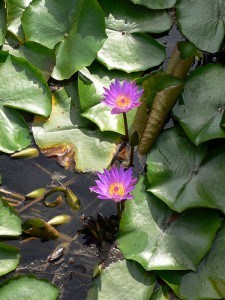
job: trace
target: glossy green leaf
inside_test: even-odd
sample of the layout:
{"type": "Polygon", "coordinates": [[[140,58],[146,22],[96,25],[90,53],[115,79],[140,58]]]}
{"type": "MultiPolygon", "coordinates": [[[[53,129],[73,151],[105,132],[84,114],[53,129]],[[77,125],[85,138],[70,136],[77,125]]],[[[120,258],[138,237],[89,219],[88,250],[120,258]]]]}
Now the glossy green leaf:
{"type": "Polygon", "coordinates": [[[21,220],[15,211],[12,207],[8,205],[8,203],[0,198],[0,236],[18,236],[22,233],[21,226],[21,220]]]}
{"type": "Polygon", "coordinates": [[[147,176],[149,181],[148,190],[157,196],[173,209],[179,212],[192,207],[208,207],[220,209],[225,213],[225,204],[223,195],[225,194],[224,180],[225,168],[221,163],[225,158],[224,146],[215,150],[206,157],[206,144],[196,147],[191,143],[179,128],[172,128],[165,131],[161,134],[152,150],[148,156],[147,160],[148,168],[147,176]]]}
{"type": "Polygon", "coordinates": [[[201,209],[189,210],[179,214],[169,209],[170,208],[153,195],[145,191],[145,186],[143,183],[143,178],[141,178],[133,193],[134,199],[126,202],[125,209],[122,216],[117,240],[119,247],[126,259],[131,259],[137,261],[147,270],[185,270],[187,269],[196,270],[198,264],[211,247],[216,232],[220,225],[220,220],[216,211],[208,209],[201,209]]]}
{"type": "Polygon", "coordinates": [[[45,79],[48,80],[52,72],[55,65],[55,54],[54,50],[50,49],[39,44],[34,42],[29,42],[20,43],[16,37],[10,34],[7,34],[5,43],[3,46],[2,50],[7,51],[12,55],[25,58],[28,61],[41,71],[45,79]]]}
{"type": "Polygon", "coordinates": [[[109,69],[118,69],[130,73],[130,72],[141,71],[159,65],[165,58],[165,48],[146,33],[156,33],[163,32],[169,29],[172,25],[171,20],[166,11],[152,11],[148,9],[131,3],[127,0],[122,1],[114,0],[103,1],[101,0],[100,3],[104,10],[106,15],[106,24],[107,28],[106,32],[108,37],[100,51],[98,53],[98,59],[109,69]]]}
{"type": "Polygon", "coordinates": [[[66,2],[63,0],[58,0],[57,2],[53,0],[46,1],[42,0],[34,0],[25,11],[22,18],[22,22],[27,41],[33,41],[49,48],[55,48],[56,52],[56,65],[53,71],[52,76],[56,79],[60,80],[71,77],[76,71],[86,66],[90,65],[95,58],[98,51],[101,47],[106,37],[105,32],[104,15],[96,0],[70,0],[66,2]]]}
{"type": "Polygon", "coordinates": [[[182,277],[181,283],[180,290],[181,295],[186,299],[190,300],[211,299],[225,299],[225,275],[224,271],[225,267],[225,258],[224,254],[225,248],[225,227],[223,223],[223,226],[218,233],[211,249],[204,260],[201,263],[198,268],[197,272],[192,272],[188,273],[182,277]]]}
{"type": "Polygon", "coordinates": [[[174,109],[174,114],[187,134],[191,141],[197,145],[201,143],[212,139],[225,137],[225,129],[221,128],[220,124],[224,112],[225,102],[224,96],[225,92],[225,85],[223,84],[225,80],[225,68],[220,65],[216,65],[208,64],[207,66],[201,67],[192,72],[188,78],[184,88],[183,96],[181,97],[174,109]]]}
{"type": "Polygon", "coordinates": [[[8,299],[13,300],[41,300],[39,299],[46,300],[56,300],[59,293],[59,288],[52,284],[48,280],[38,279],[31,275],[27,275],[25,276],[18,276],[3,282],[0,287],[0,300],[4,300],[8,299]]]}
{"type": "MultiPolygon", "coordinates": [[[[111,115],[111,108],[99,102],[103,99],[104,87],[108,88],[111,82],[116,78],[120,80],[131,80],[138,76],[138,73],[129,74],[129,75],[123,72],[115,70],[107,70],[102,66],[96,63],[89,68],[84,68],[80,70],[78,83],[80,102],[82,112],[82,116],[86,117],[86,118],[95,123],[99,127],[101,131],[113,131],[124,135],[124,123],[122,115],[111,115]]],[[[127,113],[128,122],[129,126],[132,124],[134,115],[136,110],[132,110],[127,113]]]]}
{"type": "Polygon", "coordinates": [[[197,0],[193,1],[185,0],[178,0],[176,6],[176,15],[179,27],[184,36],[194,44],[201,50],[213,53],[218,51],[224,37],[225,31],[225,4],[223,0],[197,0]]]}
{"type": "Polygon", "coordinates": [[[14,34],[20,41],[24,41],[24,34],[21,22],[21,18],[26,6],[27,8],[32,0],[5,0],[7,7],[8,26],[8,30],[14,34]]]}
{"type": "MultiPolygon", "coordinates": [[[[36,144],[42,149],[51,148],[55,146],[69,146],[74,152],[73,157],[75,160],[76,164],[75,168],[82,172],[101,170],[109,165],[116,148],[115,141],[116,136],[108,133],[103,134],[97,130],[92,130],[89,126],[90,122],[86,119],[81,117],[79,111],[79,105],[77,96],[72,96],[71,91],[68,95],[64,88],[55,92],[53,98],[53,105],[52,112],[49,119],[37,118],[33,126],[33,132],[36,144]]],[[[76,90],[76,84],[74,83],[74,87],[76,90]]]]}
{"type": "Polygon", "coordinates": [[[2,84],[0,86],[0,144],[0,151],[11,153],[15,151],[24,148],[30,144],[31,138],[29,135],[29,129],[19,112],[14,109],[15,108],[46,116],[50,115],[51,107],[51,94],[46,82],[38,70],[31,65],[24,59],[8,55],[4,52],[0,52],[0,75],[2,84]]]}
{"type": "Polygon", "coordinates": [[[128,261],[124,260],[112,264],[101,272],[100,276],[94,279],[93,285],[88,292],[87,300],[109,300],[113,299],[122,300],[139,299],[148,300],[150,297],[153,291],[155,283],[155,279],[154,275],[145,271],[140,265],[133,261],[128,261]]]}
{"type": "Polygon", "coordinates": [[[4,1],[1,1],[0,4],[0,45],[3,45],[5,38],[5,37],[7,30],[7,13],[4,1]]]}
{"type": "Polygon", "coordinates": [[[183,276],[188,272],[184,271],[157,271],[157,275],[160,276],[161,279],[172,289],[179,299],[184,299],[180,294],[180,287],[182,276],[183,276]]]}
{"type": "Polygon", "coordinates": [[[18,248],[14,247],[15,246],[8,245],[4,243],[0,243],[0,276],[4,275],[10,272],[16,268],[19,262],[20,258],[20,256],[18,248]]]}
{"type": "Polygon", "coordinates": [[[143,5],[151,9],[159,9],[172,8],[176,2],[178,0],[131,0],[133,3],[143,5]]]}

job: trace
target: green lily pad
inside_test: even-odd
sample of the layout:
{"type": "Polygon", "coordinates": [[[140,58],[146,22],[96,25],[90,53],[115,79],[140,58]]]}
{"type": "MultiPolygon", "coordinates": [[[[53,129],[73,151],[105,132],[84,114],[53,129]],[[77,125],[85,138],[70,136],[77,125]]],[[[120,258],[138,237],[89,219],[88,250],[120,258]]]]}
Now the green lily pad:
{"type": "Polygon", "coordinates": [[[192,73],[188,78],[184,88],[183,97],[178,102],[174,109],[174,114],[190,139],[194,144],[198,145],[201,143],[212,139],[225,137],[225,129],[220,126],[224,111],[225,105],[225,98],[224,100],[225,88],[224,84],[225,76],[225,68],[220,65],[215,65],[209,64],[209,65],[199,68],[192,73]]]}
{"type": "Polygon", "coordinates": [[[0,243],[0,276],[4,275],[14,270],[17,266],[19,262],[20,258],[20,256],[18,248],[14,247],[15,246],[8,245],[4,243],[0,243]]]}
{"type": "Polygon", "coordinates": [[[32,0],[5,0],[6,4],[7,4],[8,30],[12,33],[22,42],[24,41],[24,34],[21,22],[21,18],[24,11],[26,7],[28,7],[32,0]]]}
{"type": "Polygon", "coordinates": [[[168,30],[172,25],[171,20],[166,11],[152,11],[148,9],[131,3],[127,0],[122,1],[116,0],[109,0],[107,1],[99,1],[104,10],[106,15],[106,24],[107,28],[106,32],[108,37],[100,51],[98,53],[98,58],[100,62],[107,66],[108,69],[118,69],[129,73],[137,71],[142,71],[160,64],[165,58],[165,48],[146,33],[159,33],[168,30]]]}
{"type": "Polygon", "coordinates": [[[170,287],[177,296],[180,299],[184,299],[180,294],[180,286],[182,277],[188,272],[186,271],[156,271],[157,275],[170,287]]]}
{"type": "Polygon", "coordinates": [[[178,0],[131,0],[133,3],[143,5],[151,9],[159,9],[172,8],[176,2],[178,0]]]}
{"type": "Polygon", "coordinates": [[[0,45],[3,45],[5,38],[5,37],[7,30],[7,12],[4,1],[1,1],[0,6],[0,45]]]}
{"type": "Polygon", "coordinates": [[[181,295],[186,299],[190,300],[211,299],[225,299],[225,275],[224,271],[225,267],[225,258],[224,254],[225,248],[225,226],[223,223],[223,226],[217,235],[212,247],[210,251],[205,258],[201,263],[198,268],[197,272],[192,272],[188,273],[182,277],[181,283],[180,290],[181,295]]]}
{"type": "Polygon", "coordinates": [[[38,43],[51,49],[55,47],[56,53],[56,65],[53,71],[52,76],[56,79],[60,80],[68,78],[80,69],[91,64],[95,58],[98,51],[101,47],[106,37],[105,32],[104,14],[97,1],[95,0],[91,0],[87,1],[83,0],[78,1],[74,0],[67,1],[61,0],[56,1],[52,0],[47,1],[41,0],[34,0],[25,11],[23,14],[22,21],[23,27],[27,41],[33,41],[38,43]]]}
{"type": "Polygon", "coordinates": [[[153,195],[149,193],[145,192],[145,184],[144,186],[142,177],[136,187],[133,193],[135,199],[127,202],[121,220],[117,240],[119,247],[126,259],[131,259],[137,261],[147,270],[185,270],[187,269],[196,270],[198,264],[210,248],[214,239],[216,232],[220,225],[220,220],[216,211],[205,209],[188,210],[180,214],[176,213],[168,208],[169,207],[153,195]]]}
{"type": "Polygon", "coordinates": [[[109,165],[116,149],[115,141],[116,135],[108,133],[102,133],[98,130],[91,130],[90,123],[87,119],[80,116],[79,107],[79,101],[78,99],[76,83],[73,83],[67,91],[63,88],[55,92],[53,96],[53,106],[51,116],[47,119],[37,117],[33,125],[33,132],[35,141],[42,150],[63,146],[68,147],[74,152],[72,156],[75,160],[76,166],[75,165],[76,170],[83,172],[94,171],[98,170],[101,171],[109,165]]]}
{"type": "Polygon", "coordinates": [[[15,56],[19,57],[23,57],[41,71],[46,81],[49,79],[55,65],[55,55],[54,50],[50,49],[47,48],[37,43],[33,42],[25,42],[20,44],[20,43],[16,37],[11,34],[7,34],[5,43],[3,46],[2,50],[5,51],[9,51],[9,53],[15,56]]]}
{"type": "Polygon", "coordinates": [[[18,276],[8,280],[2,283],[0,287],[0,300],[4,300],[8,299],[13,300],[40,300],[38,299],[47,300],[56,300],[59,293],[59,289],[48,281],[42,279],[38,279],[31,275],[25,276],[18,276]]]}
{"type": "Polygon", "coordinates": [[[87,300],[106,300],[115,299],[119,300],[142,299],[149,299],[153,291],[155,283],[155,276],[151,273],[146,272],[140,265],[133,261],[128,261],[124,260],[110,265],[95,279],[91,288],[88,292],[87,300]]]}
{"type": "Polygon", "coordinates": [[[1,198],[0,199],[0,236],[4,236],[2,237],[9,236],[18,236],[22,233],[21,224],[22,223],[21,220],[15,211],[11,206],[9,206],[7,202],[1,198]]]}
{"type": "Polygon", "coordinates": [[[19,112],[15,110],[15,108],[31,112],[32,113],[47,116],[50,114],[51,108],[51,94],[46,82],[39,71],[25,60],[21,58],[19,58],[6,54],[6,52],[0,52],[0,73],[1,81],[5,83],[0,88],[0,138],[0,151],[11,153],[26,147],[30,144],[31,140],[29,129],[19,112]]]}
{"type": "Polygon", "coordinates": [[[206,144],[195,147],[187,138],[179,128],[172,128],[163,132],[159,137],[156,143],[153,147],[147,159],[148,168],[147,177],[149,182],[148,186],[148,190],[169,205],[170,208],[179,212],[192,207],[207,207],[219,209],[225,213],[225,202],[224,200],[225,188],[223,183],[225,179],[224,175],[225,171],[224,165],[220,163],[225,159],[224,145],[222,146],[206,157],[206,144]]]}
{"type": "MultiPolygon", "coordinates": [[[[114,115],[111,114],[111,108],[100,102],[103,100],[104,87],[108,88],[111,82],[116,78],[120,80],[131,80],[140,74],[136,73],[127,74],[117,70],[107,70],[101,65],[96,63],[88,68],[84,68],[79,71],[79,76],[78,83],[80,102],[82,112],[82,116],[97,124],[101,131],[113,131],[124,135],[124,123],[122,114],[114,115]]],[[[131,126],[134,116],[136,109],[134,109],[127,113],[128,126],[131,126]]]]}
{"type": "Polygon", "coordinates": [[[178,0],[176,6],[176,18],[181,31],[186,38],[196,45],[196,47],[204,51],[213,53],[218,51],[223,40],[225,32],[225,5],[224,1],[218,0],[203,0],[205,1],[198,0],[194,1],[184,0],[178,0]]]}

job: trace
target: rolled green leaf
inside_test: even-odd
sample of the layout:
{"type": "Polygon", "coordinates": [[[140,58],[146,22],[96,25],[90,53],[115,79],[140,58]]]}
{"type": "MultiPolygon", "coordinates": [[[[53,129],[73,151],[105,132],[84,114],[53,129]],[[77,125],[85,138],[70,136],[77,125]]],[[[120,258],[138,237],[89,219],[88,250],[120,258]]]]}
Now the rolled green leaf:
{"type": "Polygon", "coordinates": [[[197,53],[197,49],[192,43],[185,41],[181,41],[183,42],[178,42],[174,49],[166,70],[167,73],[172,75],[181,79],[185,79],[197,53]]]}
{"type": "Polygon", "coordinates": [[[149,85],[154,85],[155,91],[153,91],[151,97],[155,92],[155,97],[149,113],[145,129],[142,136],[138,149],[139,153],[144,154],[148,152],[155,141],[158,135],[165,123],[168,115],[174,105],[177,98],[183,88],[183,81],[170,75],[162,73],[151,75],[144,81],[143,85],[144,89],[149,88],[149,85]],[[160,79],[165,81],[165,86],[161,85],[161,90],[156,91],[157,85],[160,79]],[[156,80],[152,81],[152,76],[157,76],[156,80]]]}

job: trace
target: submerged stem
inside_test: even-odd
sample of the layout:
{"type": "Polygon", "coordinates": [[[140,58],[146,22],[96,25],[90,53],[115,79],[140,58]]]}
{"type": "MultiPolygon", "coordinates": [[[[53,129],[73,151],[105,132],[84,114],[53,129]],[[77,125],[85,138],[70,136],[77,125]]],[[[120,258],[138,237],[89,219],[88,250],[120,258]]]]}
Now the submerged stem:
{"type": "Polygon", "coordinates": [[[134,146],[131,146],[130,158],[129,167],[132,167],[133,166],[134,156],[134,146]]]}
{"type": "Polygon", "coordinates": [[[127,141],[128,143],[129,139],[129,135],[128,128],[127,117],[125,112],[123,112],[124,125],[125,131],[125,141],[127,141]]]}

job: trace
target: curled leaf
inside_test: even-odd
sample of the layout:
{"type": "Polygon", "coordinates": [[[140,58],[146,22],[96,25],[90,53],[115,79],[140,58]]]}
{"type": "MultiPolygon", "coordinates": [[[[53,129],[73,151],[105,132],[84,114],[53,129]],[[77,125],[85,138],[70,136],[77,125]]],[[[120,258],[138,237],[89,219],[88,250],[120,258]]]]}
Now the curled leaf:
{"type": "Polygon", "coordinates": [[[33,219],[26,220],[22,225],[23,231],[28,234],[32,236],[37,237],[43,239],[55,239],[59,237],[60,235],[60,233],[52,226],[43,220],[39,218],[31,218],[33,219]]]}
{"type": "Polygon", "coordinates": [[[80,201],[79,200],[73,192],[68,188],[66,188],[66,197],[67,203],[71,209],[75,210],[79,209],[80,205],[80,201]]]}
{"type": "Polygon", "coordinates": [[[71,221],[71,217],[72,216],[68,215],[64,214],[66,215],[60,215],[56,216],[50,220],[49,219],[48,224],[52,225],[53,226],[65,224],[70,222],[71,221]]]}
{"type": "Polygon", "coordinates": [[[12,158],[34,158],[39,156],[39,151],[35,148],[29,148],[22,150],[11,155],[12,158]]]}
{"type": "Polygon", "coordinates": [[[34,190],[26,195],[26,198],[33,199],[41,197],[45,194],[47,190],[44,188],[39,188],[35,190],[34,190]]]}

